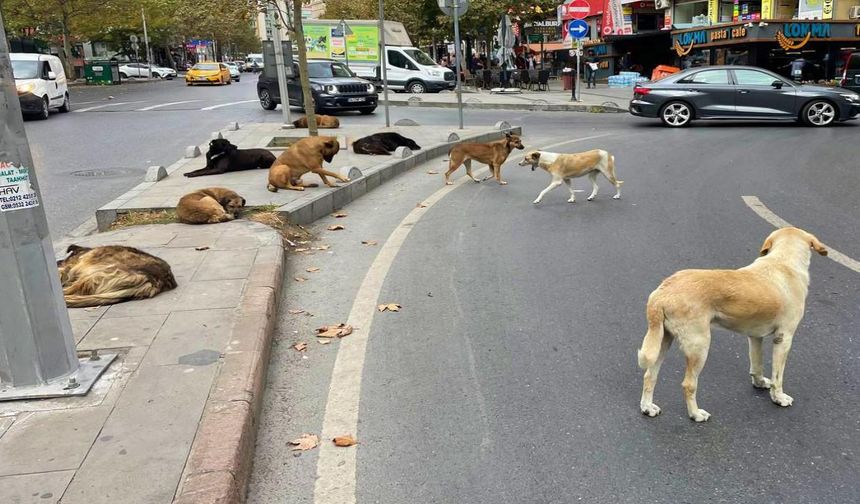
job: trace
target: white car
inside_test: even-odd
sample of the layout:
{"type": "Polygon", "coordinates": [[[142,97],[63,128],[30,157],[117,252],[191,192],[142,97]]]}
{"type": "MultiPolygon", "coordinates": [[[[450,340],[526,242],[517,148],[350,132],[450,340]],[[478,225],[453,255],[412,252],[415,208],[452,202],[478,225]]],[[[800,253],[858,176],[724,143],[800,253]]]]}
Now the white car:
{"type": "MultiPolygon", "coordinates": [[[[149,65],[144,63],[127,63],[119,66],[119,71],[121,79],[126,79],[131,77],[142,78],[149,78],[149,65]]],[[[159,78],[171,79],[177,76],[177,72],[171,68],[161,67],[153,65],[152,68],[152,77],[159,78]]]]}
{"type": "Polygon", "coordinates": [[[22,113],[34,115],[40,119],[47,119],[50,114],[50,109],[58,109],[62,112],[68,112],[70,108],[70,101],[65,73],[60,60],[56,56],[40,54],[10,53],[12,68],[22,113]]]}
{"type": "Polygon", "coordinates": [[[234,62],[227,62],[223,63],[228,67],[231,77],[231,79],[237,82],[240,82],[241,73],[238,64],[234,62]]]}

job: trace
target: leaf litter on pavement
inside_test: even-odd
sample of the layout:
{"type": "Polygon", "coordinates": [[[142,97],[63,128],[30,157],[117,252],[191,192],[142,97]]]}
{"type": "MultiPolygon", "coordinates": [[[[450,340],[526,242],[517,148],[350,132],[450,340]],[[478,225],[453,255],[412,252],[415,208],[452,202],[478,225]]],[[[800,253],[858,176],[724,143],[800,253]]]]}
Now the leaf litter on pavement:
{"type": "Polygon", "coordinates": [[[305,433],[299,438],[288,442],[295,447],[292,448],[293,451],[304,451],[309,450],[315,448],[319,445],[319,439],[318,435],[305,433]]]}
{"type": "Polygon", "coordinates": [[[396,303],[389,303],[385,304],[378,304],[377,308],[379,312],[389,311],[392,312],[398,312],[401,310],[402,306],[396,303]]]}
{"type": "Polygon", "coordinates": [[[353,326],[343,323],[335,325],[326,325],[316,329],[316,336],[319,338],[341,338],[347,336],[353,332],[353,326]]]}

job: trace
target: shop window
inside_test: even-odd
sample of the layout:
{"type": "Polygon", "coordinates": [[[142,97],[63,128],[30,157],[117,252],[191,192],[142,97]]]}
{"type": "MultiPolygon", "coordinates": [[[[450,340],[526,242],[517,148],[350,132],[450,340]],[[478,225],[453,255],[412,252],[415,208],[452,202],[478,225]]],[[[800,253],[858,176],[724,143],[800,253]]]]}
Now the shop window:
{"type": "Polygon", "coordinates": [[[695,84],[718,85],[729,85],[728,72],[725,70],[706,70],[704,71],[698,72],[677,82],[680,84],[695,84]]]}

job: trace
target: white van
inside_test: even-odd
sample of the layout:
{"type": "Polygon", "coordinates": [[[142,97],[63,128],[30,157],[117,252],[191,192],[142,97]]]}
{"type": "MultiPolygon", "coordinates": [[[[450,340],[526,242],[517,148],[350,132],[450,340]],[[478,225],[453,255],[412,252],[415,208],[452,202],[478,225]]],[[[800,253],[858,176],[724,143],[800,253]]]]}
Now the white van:
{"type": "Polygon", "coordinates": [[[429,55],[416,47],[392,46],[386,46],[387,70],[387,79],[389,88],[395,90],[402,90],[412,93],[436,92],[444,90],[451,90],[455,88],[455,75],[452,71],[435,63],[429,55]]]}
{"type": "Polygon", "coordinates": [[[40,119],[48,119],[51,109],[57,109],[62,112],[69,112],[71,108],[66,77],[60,59],[52,55],[23,53],[11,53],[10,57],[21,108],[24,114],[31,114],[40,119]]]}

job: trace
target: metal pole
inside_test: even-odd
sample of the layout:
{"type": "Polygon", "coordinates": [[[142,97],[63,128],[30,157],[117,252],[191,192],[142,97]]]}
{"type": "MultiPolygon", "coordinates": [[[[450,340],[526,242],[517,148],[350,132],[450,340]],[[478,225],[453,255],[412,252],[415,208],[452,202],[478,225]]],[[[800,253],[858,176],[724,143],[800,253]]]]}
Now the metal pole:
{"type": "Polygon", "coordinates": [[[455,34],[455,55],[456,65],[455,72],[457,100],[458,104],[459,130],[464,128],[462,99],[460,73],[461,67],[461,52],[459,26],[459,4],[460,0],[454,0],[453,3],[454,30],[455,34]]]}
{"type": "Polygon", "coordinates": [[[381,75],[383,83],[384,100],[384,104],[386,127],[390,127],[390,121],[388,97],[387,74],[387,59],[385,41],[384,14],[384,0],[378,0],[379,11],[378,20],[378,26],[380,42],[379,54],[379,59],[381,67],[381,75]]]}
{"type": "MultiPolygon", "coordinates": [[[[0,116],[3,126],[0,130],[0,277],[2,284],[0,291],[0,401],[22,398],[59,396],[86,393],[92,384],[87,384],[84,370],[76,356],[73,334],[57,271],[56,261],[29,144],[26,135],[9,56],[9,50],[2,17],[0,13],[0,116]]],[[[102,371],[111,361],[102,358],[99,366],[102,371]]]]}
{"type": "Polygon", "coordinates": [[[146,52],[147,58],[148,76],[151,80],[152,77],[152,64],[148,37],[146,21],[145,16],[144,9],[142,6],[141,11],[143,22],[144,35],[146,52]]]}
{"type": "MultiPolygon", "coordinates": [[[[280,15],[272,22],[272,33],[277,77],[279,92],[281,99],[281,105],[283,122],[281,129],[290,129],[294,128],[291,118],[291,114],[289,102],[288,89],[280,28],[281,30],[280,15]]],[[[273,16],[272,10],[271,6],[267,6],[266,16],[273,16]]]]}

